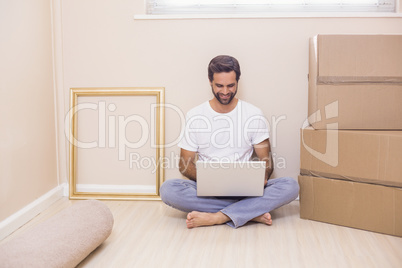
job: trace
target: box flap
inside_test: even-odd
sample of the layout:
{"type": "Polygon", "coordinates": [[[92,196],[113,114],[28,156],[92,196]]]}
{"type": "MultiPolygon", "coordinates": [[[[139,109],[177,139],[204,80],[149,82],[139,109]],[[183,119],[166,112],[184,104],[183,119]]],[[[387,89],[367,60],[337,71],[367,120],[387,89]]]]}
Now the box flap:
{"type": "Polygon", "coordinates": [[[402,83],[402,35],[318,35],[317,44],[317,58],[318,62],[317,79],[317,84],[358,83],[402,83]]]}

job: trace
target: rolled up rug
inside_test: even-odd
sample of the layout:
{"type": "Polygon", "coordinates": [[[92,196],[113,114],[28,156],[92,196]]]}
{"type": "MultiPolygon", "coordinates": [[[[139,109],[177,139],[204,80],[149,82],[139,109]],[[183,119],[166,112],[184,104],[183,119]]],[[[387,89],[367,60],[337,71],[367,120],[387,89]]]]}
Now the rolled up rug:
{"type": "Polygon", "coordinates": [[[112,230],[114,221],[113,216],[109,208],[103,202],[96,200],[80,201],[56,214],[47,220],[37,225],[11,240],[0,245],[0,267],[75,267],[94,250],[108,238],[112,230]]]}

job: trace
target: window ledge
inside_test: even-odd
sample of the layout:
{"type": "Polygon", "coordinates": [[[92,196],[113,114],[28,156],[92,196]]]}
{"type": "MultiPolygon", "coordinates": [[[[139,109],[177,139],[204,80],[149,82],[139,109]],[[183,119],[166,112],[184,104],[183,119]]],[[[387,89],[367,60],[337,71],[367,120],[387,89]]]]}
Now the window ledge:
{"type": "Polygon", "coordinates": [[[348,13],[344,12],[321,12],[317,13],[311,12],[279,12],[275,13],[255,14],[165,14],[161,15],[139,14],[134,15],[134,20],[180,20],[203,19],[251,19],[286,18],[402,18],[402,13],[381,12],[362,12],[356,13],[352,12],[348,13]]]}

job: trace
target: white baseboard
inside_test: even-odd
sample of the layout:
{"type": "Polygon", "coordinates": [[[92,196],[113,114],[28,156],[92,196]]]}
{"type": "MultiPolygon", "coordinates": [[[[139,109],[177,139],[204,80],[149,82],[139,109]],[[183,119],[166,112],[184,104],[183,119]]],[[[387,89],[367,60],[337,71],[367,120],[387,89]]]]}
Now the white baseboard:
{"type": "Polygon", "coordinates": [[[63,188],[64,186],[63,191],[63,196],[68,197],[69,197],[69,184],[67,183],[62,184],[63,188]]]}
{"type": "Polygon", "coordinates": [[[58,186],[48,192],[34,201],[15,213],[4,220],[0,222],[0,241],[12,233],[25,224],[40,213],[45,210],[49,207],[55,202],[64,196],[65,196],[65,188],[68,188],[67,182],[63,184],[58,186]]]}

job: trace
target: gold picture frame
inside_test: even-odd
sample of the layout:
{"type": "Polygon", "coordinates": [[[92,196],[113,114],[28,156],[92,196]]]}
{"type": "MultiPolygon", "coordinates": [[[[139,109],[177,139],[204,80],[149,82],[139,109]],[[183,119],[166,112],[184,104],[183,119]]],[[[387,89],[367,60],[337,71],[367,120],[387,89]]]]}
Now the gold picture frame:
{"type": "MultiPolygon", "coordinates": [[[[164,88],[70,88],[70,109],[66,118],[66,125],[68,121],[70,123],[65,127],[69,129],[68,137],[70,145],[69,150],[69,199],[95,199],[118,200],[161,200],[159,190],[160,187],[164,181],[164,170],[161,161],[164,156],[164,138],[165,132],[164,123],[165,119],[164,108],[164,88]],[[147,98],[152,99],[151,103],[152,109],[150,113],[154,112],[153,116],[148,116],[153,124],[155,131],[150,133],[155,134],[152,150],[152,158],[155,157],[155,184],[144,188],[151,188],[156,191],[150,191],[146,190],[136,191],[128,189],[123,192],[109,189],[105,190],[99,187],[94,190],[82,189],[77,188],[77,175],[79,170],[77,168],[77,160],[81,152],[91,152],[80,148],[78,138],[78,125],[80,99],[86,99],[107,98],[112,99],[115,97],[126,100],[134,100],[126,97],[147,98]],[[154,147],[156,151],[153,152],[154,147]]],[[[90,167],[93,161],[87,161],[90,167]]],[[[104,165],[98,165],[99,168],[104,168],[104,165]]],[[[100,133],[100,126],[98,125],[98,133],[100,133]]],[[[126,185],[119,185],[123,189],[126,185]]],[[[124,134],[126,136],[126,129],[123,130],[124,134]]],[[[123,157],[127,154],[124,150],[123,157]]],[[[88,167],[84,163],[83,168],[88,167]]],[[[120,171],[116,169],[116,175],[120,171]]],[[[98,124],[102,123],[99,118],[98,124]]],[[[95,150],[101,151],[98,147],[95,150]]],[[[141,113],[144,109],[140,111],[135,111],[141,113]]],[[[141,105],[143,99],[140,99],[141,105]]],[[[140,117],[137,114],[133,116],[140,117]]],[[[120,149],[120,141],[119,143],[119,151],[120,149]]],[[[116,163],[121,164],[121,161],[116,163]]]]}

